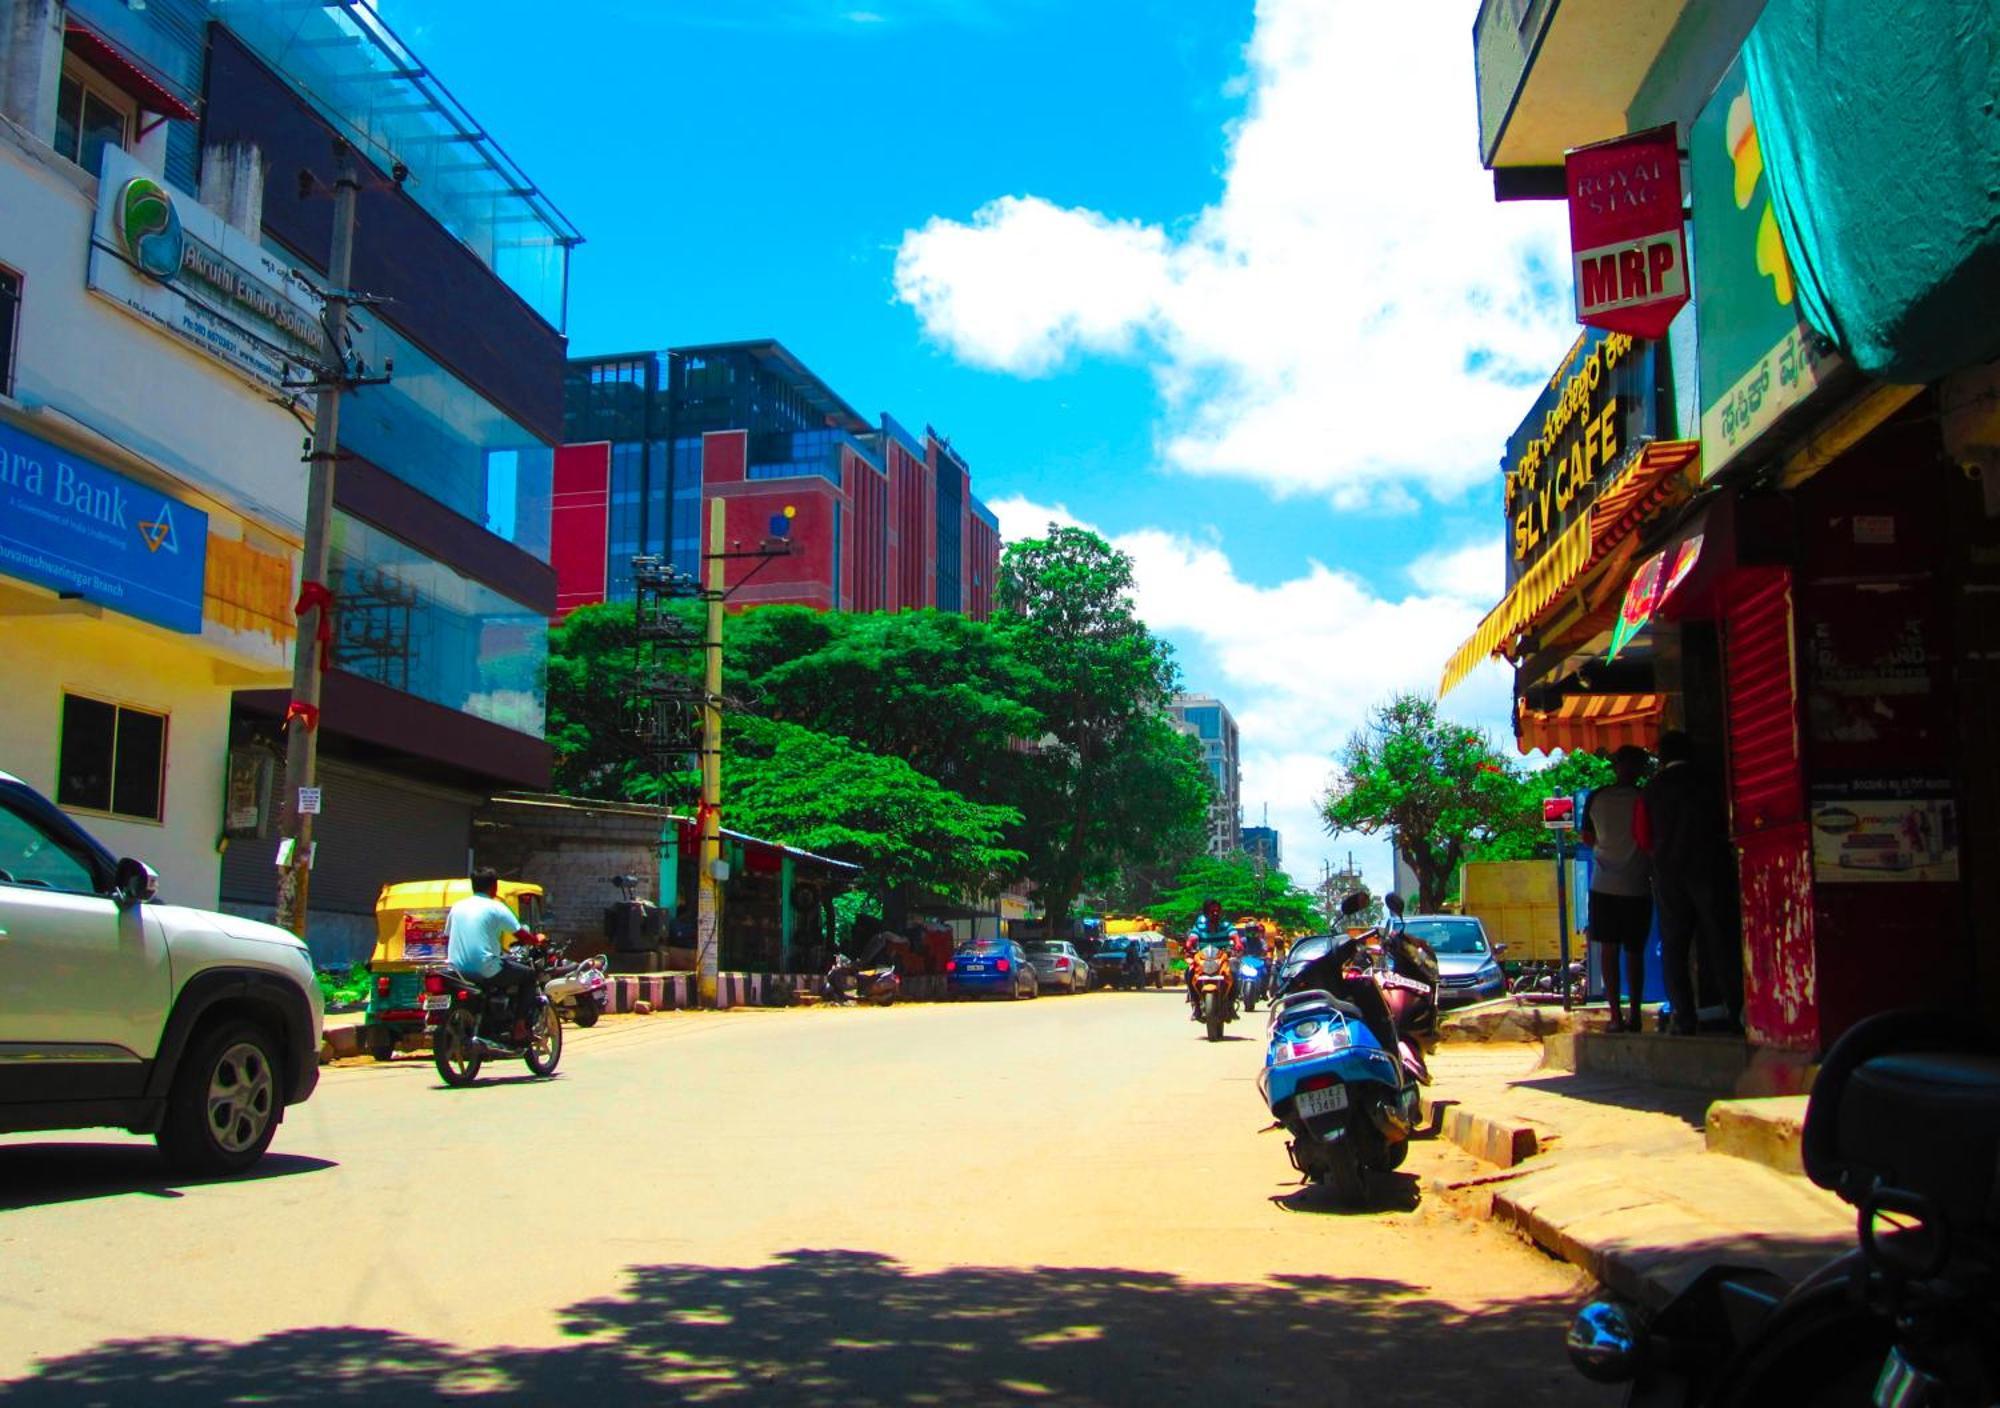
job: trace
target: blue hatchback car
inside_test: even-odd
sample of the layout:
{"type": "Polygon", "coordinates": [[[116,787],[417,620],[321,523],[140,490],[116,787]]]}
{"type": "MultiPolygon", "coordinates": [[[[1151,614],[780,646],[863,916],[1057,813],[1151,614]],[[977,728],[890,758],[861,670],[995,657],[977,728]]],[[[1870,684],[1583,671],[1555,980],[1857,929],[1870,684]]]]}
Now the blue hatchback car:
{"type": "Polygon", "coordinates": [[[1032,963],[1022,946],[1005,938],[972,941],[957,948],[947,967],[947,989],[951,996],[1001,996],[1009,998],[1032,998],[1038,995],[1038,980],[1032,963]]]}

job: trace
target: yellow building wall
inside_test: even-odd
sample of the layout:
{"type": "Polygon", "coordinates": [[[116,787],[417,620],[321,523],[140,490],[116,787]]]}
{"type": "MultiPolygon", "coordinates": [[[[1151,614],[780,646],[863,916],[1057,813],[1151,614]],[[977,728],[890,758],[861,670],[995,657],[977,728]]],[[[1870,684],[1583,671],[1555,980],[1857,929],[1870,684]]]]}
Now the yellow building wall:
{"type": "Polygon", "coordinates": [[[52,799],[56,793],[62,700],[65,691],[141,707],[168,715],[164,819],[156,824],[72,811],[76,820],[116,856],[131,856],[150,864],[161,876],[161,901],[214,909],[219,895],[220,862],[216,844],[220,831],[232,689],[216,679],[215,655],[192,638],[184,645],[166,633],[130,624],[116,614],[10,615],[7,602],[0,602],[0,658],[6,659],[6,688],[0,691],[0,766],[52,799]]]}

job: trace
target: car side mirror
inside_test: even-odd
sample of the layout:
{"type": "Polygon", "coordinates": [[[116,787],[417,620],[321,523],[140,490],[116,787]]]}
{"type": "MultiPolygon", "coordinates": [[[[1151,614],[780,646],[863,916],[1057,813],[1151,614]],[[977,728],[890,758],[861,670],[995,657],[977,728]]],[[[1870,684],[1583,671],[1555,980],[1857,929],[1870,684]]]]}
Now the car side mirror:
{"type": "Polygon", "coordinates": [[[152,901],[157,896],[158,874],[143,862],[128,857],[118,860],[114,873],[113,887],[115,896],[121,904],[129,906],[152,901]]]}
{"type": "Polygon", "coordinates": [[[1490,948],[1492,955],[1496,958],[1506,953],[1509,947],[1508,943],[1502,942],[1490,944],[1490,948]]]}

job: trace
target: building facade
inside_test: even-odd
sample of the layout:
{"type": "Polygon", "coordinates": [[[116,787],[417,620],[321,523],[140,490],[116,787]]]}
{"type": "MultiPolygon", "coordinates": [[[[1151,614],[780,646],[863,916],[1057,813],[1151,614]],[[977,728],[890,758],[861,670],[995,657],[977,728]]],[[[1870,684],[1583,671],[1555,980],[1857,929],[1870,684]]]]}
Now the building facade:
{"type": "MultiPolygon", "coordinates": [[[[833,610],[895,610],[935,607],[984,618],[991,613],[999,548],[997,520],[972,493],[970,468],[949,442],[929,427],[918,437],[886,413],[871,424],[778,342],[767,340],[672,349],[665,352],[572,360],[566,388],[565,437],[556,472],[554,561],[560,610],[599,600],[631,598],[631,558],[659,554],[689,573],[698,568],[707,502],[726,501],[726,542],[753,545],[767,536],[771,518],[791,510],[792,555],[764,565],[731,599],[738,605],[788,603],[833,610]]],[[[732,583],[747,569],[731,564],[732,583]]]]}
{"type": "MultiPolygon", "coordinates": [[[[9,217],[0,237],[21,331],[11,414],[90,428],[95,467],[170,489],[208,518],[198,632],[257,638],[254,659],[144,670],[153,692],[108,681],[83,691],[103,709],[62,702],[61,730],[35,720],[14,743],[30,755],[65,739],[110,733],[114,817],[126,739],[165,738],[163,844],[188,850],[186,897],[266,917],[271,910],[304,480],[301,449],[312,405],[294,386],[322,352],[313,286],[330,252],[335,139],[352,146],[362,167],[352,283],[382,301],[359,318],[354,349],[386,381],[343,402],[329,581],[334,600],[318,743],[324,772],[311,942],[326,962],[365,957],[381,884],[463,871],[474,808],[497,788],[547,786],[542,671],[556,579],[548,563],[554,450],[561,437],[564,297],[574,231],[369,7],[300,8],[274,0],[12,0],[4,5],[10,175],[75,231],[72,269],[89,253],[91,297],[78,311],[58,309],[59,275],[12,268],[46,261],[56,226],[9,217]],[[167,682],[196,680],[217,696],[200,708],[155,697],[167,682]],[[89,330],[109,317],[145,356],[143,369],[89,330]],[[213,819],[173,821],[183,788],[213,819]],[[95,236],[75,225],[95,202],[95,236]]],[[[77,607],[35,605],[32,632],[47,640],[54,678],[80,678],[70,660],[117,653],[108,621],[63,622],[77,607]]],[[[189,514],[173,508],[183,563],[190,560],[189,514]]],[[[148,554],[162,564],[172,537],[148,554]]]]}
{"type": "MultiPolygon", "coordinates": [[[[1898,11],[1896,26],[1816,0],[1661,5],[1616,22],[1583,9],[1488,0],[1474,29],[1482,150],[1500,198],[1563,198],[1567,149],[1670,126],[1691,174],[1692,301],[1650,345],[1587,331],[1559,376],[1652,357],[1662,364],[1644,447],[1571,481],[1572,513],[1545,538],[1510,521],[1510,591],[1447,667],[1446,687],[1492,654],[1514,662],[1517,730],[1523,750],[1653,744],[1668,727],[1689,734],[1739,913],[1713,956],[1698,942],[1698,1005],[1738,1011],[1753,1045],[1802,1064],[1871,1012],[1920,1005],[2000,1021],[2000,749],[1987,722],[2000,575],[2000,330],[1958,312],[2000,297],[2000,236],[1990,221],[1991,170],[1961,133],[1989,129],[1990,90],[1944,60],[1987,16],[1959,0],[1928,0],[1898,11]],[[1923,153],[1926,193],[1921,215],[1874,199],[1914,151],[1923,153]],[[1898,95],[1925,91],[1921,114],[1898,95]]],[[[1536,488],[1539,457],[1510,445],[1508,491],[1536,488]]]]}
{"type": "Polygon", "coordinates": [[[1248,826],[1241,829],[1241,848],[1245,855],[1271,868],[1282,868],[1281,834],[1274,828],[1267,826],[1248,826]]]}
{"type": "Polygon", "coordinates": [[[1169,705],[1169,713],[1178,730],[1194,738],[1200,746],[1215,789],[1209,816],[1208,850],[1210,855],[1229,856],[1243,849],[1243,829],[1241,823],[1239,744],[1237,726],[1228,708],[1211,695],[1179,695],[1169,705]]]}

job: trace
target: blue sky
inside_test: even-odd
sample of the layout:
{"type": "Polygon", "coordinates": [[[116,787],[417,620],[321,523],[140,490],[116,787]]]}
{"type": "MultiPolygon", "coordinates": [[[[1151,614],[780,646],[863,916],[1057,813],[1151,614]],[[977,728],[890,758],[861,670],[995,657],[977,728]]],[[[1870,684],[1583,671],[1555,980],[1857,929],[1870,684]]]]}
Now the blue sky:
{"type": "MultiPolygon", "coordinates": [[[[1386,6],[1341,0],[608,0],[556,25],[526,0],[379,0],[380,11],[586,234],[571,278],[570,333],[581,354],[773,334],[860,409],[938,426],[973,464],[975,489],[1016,533],[1058,518],[1096,526],[1139,560],[1141,611],[1179,647],[1189,687],[1222,696],[1244,728],[1246,820],[1269,804],[1295,875],[1351,850],[1386,882],[1381,846],[1320,834],[1313,817],[1338,742],[1393,688],[1433,687],[1444,657],[1497,595],[1501,579],[1497,461],[1502,443],[1569,340],[1559,211],[1496,206],[1476,158],[1469,3],[1386,6]]],[[[1455,714],[1501,727],[1505,678],[1490,670],[1448,701],[1455,714]]]]}

